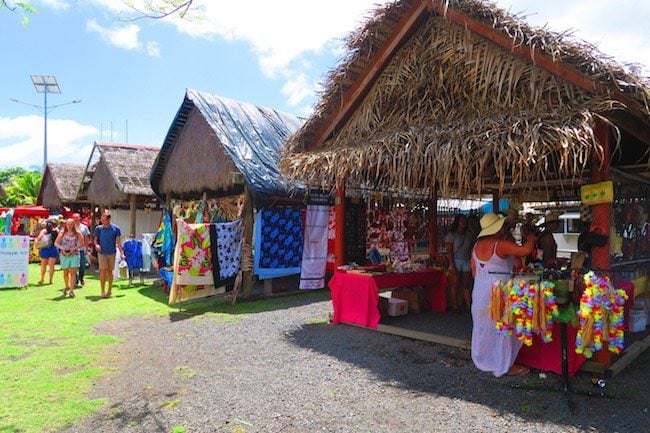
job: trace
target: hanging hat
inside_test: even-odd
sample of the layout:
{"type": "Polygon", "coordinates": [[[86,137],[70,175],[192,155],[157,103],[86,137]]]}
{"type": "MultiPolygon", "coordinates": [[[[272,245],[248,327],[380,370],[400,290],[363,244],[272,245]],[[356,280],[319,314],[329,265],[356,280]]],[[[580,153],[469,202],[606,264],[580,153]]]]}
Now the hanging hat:
{"type": "Polygon", "coordinates": [[[521,220],[518,213],[515,209],[510,208],[503,211],[502,213],[508,221],[515,222],[515,223],[521,220]]]}
{"type": "Polygon", "coordinates": [[[502,227],[506,219],[504,216],[493,213],[488,213],[483,216],[480,220],[481,231],[477,237],[483,237],[492,235],[498,232],[502,227]]]}
{"type": "Polygon", "coordinates": [[[559,218],[562,213],[554,211],[550,211],[545,217],[544,224],[548,224],[552,222],[559,222],[559,218]]]}

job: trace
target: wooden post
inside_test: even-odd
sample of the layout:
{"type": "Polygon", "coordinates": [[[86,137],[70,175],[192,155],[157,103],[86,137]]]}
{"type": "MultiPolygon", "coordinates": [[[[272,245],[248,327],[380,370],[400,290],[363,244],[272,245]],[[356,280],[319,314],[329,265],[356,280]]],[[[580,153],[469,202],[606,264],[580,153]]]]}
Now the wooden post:
{"type": "MultiPolygon", "coordinates": [[[[592,179],[594,183],[611,180],[610,167],[611,150],[610,143],[610,132],[609,125],[598,119],[594,131],[596,139],[603,149],[602,159],[594,158],[591,171],[592,179]]],[[[611,223],[611,203],[592,206],[592,227],[597,226],[601,227],[605,230],[604,234],[609,235],[611,223]]],[[[591,254],[592,266],[596,273],[600,270],[610,271],[610,241],[603,247],[594,247],[591,254]]],[[[611,360],[606,341],[602,350],[594,353],[594,360],[602,363],[607,367],[611,365],[611,360]]]]}
{"type": "Polygon", "coordinates": [[[346,205],[345,196],[345,185],[341,184],[336,187],[335,208],[335,231],[336,233],[334,243],[335,265],[336,268],[345,264],[345,203],[346,205]]]}
{"type": "Polygon", "coordinates": [[[135,239],[136,235],[136,195],[131,193],[130,198],[130,233],[131,237],[135,239]]]}
{"type": "Polygon", "coordinates": [[[429,218],[428,224],[429,234],[428,232],[429,249],[429,253],[430,261],[433,265],[437,255],[437,185],[434,185],[433,197],[431,199],[429,203],[428,220],[429,218]]]}
{"type": "Polygon", "coordinates": [[[499,199],[499,194],[497,191],[493,191],[492,195],[493,197],[493,211],[495,214],[499,213],[500,209],[499,208],[499,203],[500,197],[499,199]]]}
{"type": "MultiPolygon", "coordinates": [[[[248,251],[252,251],[252,247],[254,223],[254,208],[253,197],[248,187],[245,185],[244,190],[243,228],[243,243],[249,246],[248,251]]],[[[247,298],[252,295],[253,281],[253,270],[243,271],[242,290],[242,297],[247,298]]],[[[257,250],[255,253],[258,254],[257,250]]]]}

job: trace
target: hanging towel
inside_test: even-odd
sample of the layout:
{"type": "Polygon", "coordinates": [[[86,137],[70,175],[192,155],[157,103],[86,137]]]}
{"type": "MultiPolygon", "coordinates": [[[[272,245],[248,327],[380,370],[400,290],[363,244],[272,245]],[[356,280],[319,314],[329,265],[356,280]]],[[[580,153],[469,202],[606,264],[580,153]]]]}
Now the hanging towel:
{"type": "Polygon", "coordinates": [[[329,206],[313,205],[308,205],[306,213],[306,220],[301,274],[300,289],[319,289],[325,287],[325,276],[327,257],[328,223],[329,215],[329,206]]]}
{"type": "Polygon", "coordinates": [[[143,267],[142,250],[142,243],[137,240],[132,239],[124,242],[123,247],[126,262],[129,270],[133,270],[135,269],[139,270],[143,267]]]}
{"type": "Polygon", "coordinates": [[[300,273],[303,244],[302,221],[302,213],[300,209],[294,208],[275,208],[271,209],[261,208],[256,215],[255,234],[254,273],[262,279],[276,278],[300,273]]]}
{"type": "Polygon", "coordinates": [[[227,285],[227,291],[231,290],[236,277],[241,268],[241,262],[243,231],[242,219],[233,222],[210,224],[211,252],[213,264],[213,278],[215,286],[227,285]]]}
{"type": "Polygon", "coordinates": [[[142,236],[142,272],[150,272],[152,263],[152,251],[151,246],[154,239],[155,234],[151,233],[144,233],[140,236],[142,236]]]}
{"type": "Polygon", "coordinates": [[[178,266],[176,270],[177,278],[176,284],[180,285],[213,285],[213,268],[210,247],[209,224],[187,224],[181,218],[177,219],[178,237],[178,266]]]}

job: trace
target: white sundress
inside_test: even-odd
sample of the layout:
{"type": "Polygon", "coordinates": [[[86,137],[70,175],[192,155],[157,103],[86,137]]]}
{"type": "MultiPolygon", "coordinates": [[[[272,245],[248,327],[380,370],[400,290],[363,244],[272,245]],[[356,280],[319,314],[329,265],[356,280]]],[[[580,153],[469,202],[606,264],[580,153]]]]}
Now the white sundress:
{"type": "Polygon", "coordinates": [[[500,279],[504,280],[509,279],[510,275],[489,274],[492,273],[511,273],[513,269],[513,259],[510,255],[506,260],[501,258],[496,254],[497,242],[495,242],[493,253],[489,260],[485,261],[478,259],[474,247],[472,251],[472,259],[475,264],[476,274],[473,288],[471,309],[473,324],[471,347],[472,360],[478,369],[492,373],[497,377],[506,374],[514,362],[523,343],[514,336],[498,335],[494,321],[491,320],[490,313],[491,289],[493,281],[500,279]]]}

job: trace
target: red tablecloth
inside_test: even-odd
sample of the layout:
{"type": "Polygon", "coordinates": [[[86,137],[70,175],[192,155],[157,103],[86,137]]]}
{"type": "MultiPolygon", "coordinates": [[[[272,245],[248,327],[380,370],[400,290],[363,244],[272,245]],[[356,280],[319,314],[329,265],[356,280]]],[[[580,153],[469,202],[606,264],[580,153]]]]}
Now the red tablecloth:
{"type": "Polygon", "coordinates": [[[436,270],[429,270],[420,272],[404,273],[394,273],[375,276],[366,276],[341,272],[336,272],[328,284],[331,291],[334,310],[333,323],[337,324],[342,322],[358,324],[367,327],[376,328],[380,318],[378,307],[378,290],[407,286],[424,286],[426,291],[427,307],[440,312],[444,312],[446,307],[446,291],[447,279],[443,272],[436,270]]]}
{"type": "MultiPolygon", "coordinates": [[[[552,334],[553,341],[549,343],[545,343],[535,334],[533,334],[533,345],[522,347],[515,362],[521,364],[526,365],[544,371],[551,371],[558,374],[562,374],[561,355],[561,341],[560,326],[558,323],[554,323],[552,334]]],[[[567,326],[568,360],[568,370],[570,376],[574,376],[585,361],[585,357],[575,353],[575,344],[577,329],[571,326],[567,326]]]]}

